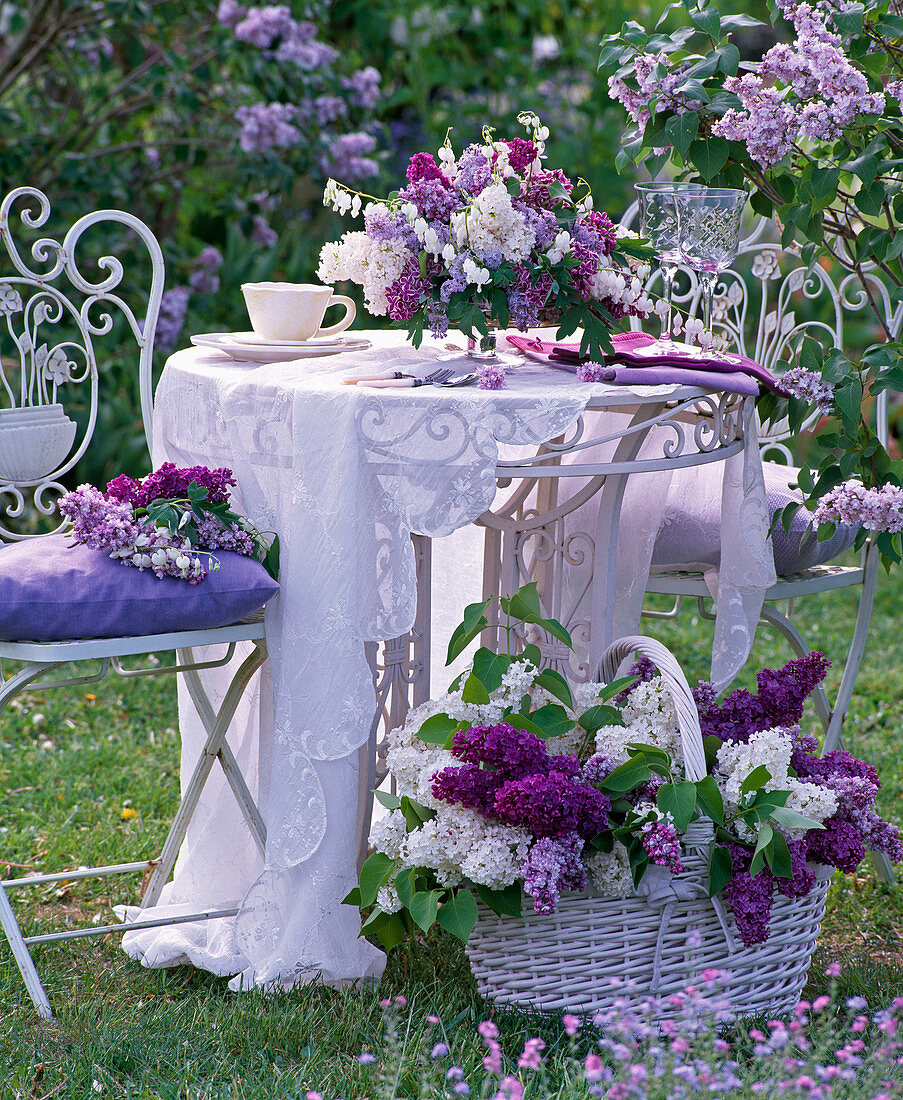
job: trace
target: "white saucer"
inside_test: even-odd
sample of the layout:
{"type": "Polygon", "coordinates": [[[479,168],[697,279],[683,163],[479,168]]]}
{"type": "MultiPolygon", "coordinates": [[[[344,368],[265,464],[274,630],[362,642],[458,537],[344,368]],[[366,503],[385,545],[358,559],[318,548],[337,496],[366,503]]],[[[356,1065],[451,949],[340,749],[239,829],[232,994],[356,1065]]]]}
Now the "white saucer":
{"type": "MultiPolygon", "coordinates": [[[[349,337],[338,335],[331,337],[312,338],[307,340],[295,341],[269,340],[252,331],[253,332],[238,332],[226,334],[232,340],[239,343],[257,346],[296,347],[314,347],[339,345],[345,343],[349,337]]],[[[354,339],[352,335],[349,339],[354,339]]]]}
{"type": "Polygon", "coordinates": [[[192,335],[189,340],[196,346],[213,348],[225,353],[238,361],[257,363],[267,363],[286,362],[296,359],[325,356],[353,350],[363,350],[371,345],[367,340],[343,337],[334,342],[295,344],[281,343],[251,344],[236,339],[237,334],[219,333],[192,335]]]}

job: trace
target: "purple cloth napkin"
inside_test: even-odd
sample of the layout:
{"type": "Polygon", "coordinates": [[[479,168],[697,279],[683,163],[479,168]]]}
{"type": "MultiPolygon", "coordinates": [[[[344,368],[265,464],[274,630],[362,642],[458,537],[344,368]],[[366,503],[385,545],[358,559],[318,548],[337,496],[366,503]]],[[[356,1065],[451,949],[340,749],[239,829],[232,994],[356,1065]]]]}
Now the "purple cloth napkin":
{"type": "MultiPolygon", "coordinates": [[[[606,355],[604,380],[627,385],[653,385],[674,383],[695,385],[711,389],[755,395],[759,392],[758,382],[779,393],[784,392],[776,378],[753,360],[737,354],[718,356],[707,355],[700,348],[672,341],[660,341],[639,331],[612,335],[613,352],[606,355]]],[[[553,366],[573,371],[590,357],[580,354],[579,344],[549,342],[520,335],[508,335],[507,340],[525,354],[553,366]]]]}

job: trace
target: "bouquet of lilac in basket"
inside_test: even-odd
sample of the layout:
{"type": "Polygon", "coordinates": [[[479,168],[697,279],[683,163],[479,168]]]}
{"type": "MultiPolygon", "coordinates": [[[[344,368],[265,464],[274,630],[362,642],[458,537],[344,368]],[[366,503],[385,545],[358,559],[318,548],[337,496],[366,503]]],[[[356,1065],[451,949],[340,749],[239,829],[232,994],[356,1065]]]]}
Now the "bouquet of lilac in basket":
{"type": "Polygon", "coordinates": [[[150,569],[159,578],[167,576],[183,579],[192,584],[200,583],[211,569],[217,571],[219,564],[212,550],[230,551],[258,559],[275,579],[278,573],[278,538],[263,536],[248,519],[233,512],[229,504],[229,487],[236,485],[231,471],[225,468],[211,469],[201,466],[179,469],[169,461],[139,482],[124,474],[109,482],[105,493],[87,483],[60,498],[59,509],[68,522],[75,543],[110,552],[109,556],[140,570],[150,569]]]}
{"type": "Polygon", "coordinates": [[[569,647],[568,631],[542,613],[535,584],[528,584],[510,598],[500,598],[501,624],[490,626],[487,613],[494,599],[469,606],[449,645],[449,663],[486,629],[508,638],[507,653],[477,648],[470,669],[456,679],[447,693],[411,711],[404,725],[389,734],[388,762],[396,793],[375,792],[388,813],[374,824],[370,838],[373,852],[362,867],[359,886],[345,900],[367,911],[362,933],[376,935],[387,948],[437,922],[466,942],[478,917],[477,898],[500,915],[518,916],[525,899],[537,913],[554,913],[563,892],[591,890],[605,898],[667,898],[672,880],[683,872],[686,831],[694,821],[708,820],[714,838],[708,852],[708,893],[725,899],[746,947],[767,940],[774,895],[803,898],[832,867],[851,873],[871,848],[903,859],[897,828],[881,819],[873,808],[879,784],[874,768],[839,750],[818,756],[815,738],[800,728],[805,698],[824,677],[829,663],[818,652],[758,674],[758,693],[736,690],[719,705],[710,684],[701,683],[695,692],[708,774],[691,781],[684,769],[684,743],[669,688],[647,659],[615,682],[570,684],[560,672],[541,666],[540,651],[523,628],[543,630],[569,647]]]}
{"type": "Polygon", "coordinates": [[[345,233],[340,241],[323,246],[317,275],[325,284],[348,279],[362,286],[368,311],[406,324],[414,346],[419,346],[426,327],[438,338],[444,338],[451,322],[472,337],[489,335],[489,324],[525,330],[543,323],[558,322],[560,340],[582,328],[582,350],[601,361],[611,327],[627,315],[646,316],[653,306],[644,289],[651,249],[631,234],[619,234],[606,214],[595,210],[589,188],[544,165],[546,129],[534,113],[518,115],[530,137],[499,139],[486,127],[481,144],[471,144],[457,156],[448,140],[436,157],[423,151],[411,157],[404,188],[381,200],[328,181],[323,203],[355,218],[363,213],[363,230],[345,233]]]}

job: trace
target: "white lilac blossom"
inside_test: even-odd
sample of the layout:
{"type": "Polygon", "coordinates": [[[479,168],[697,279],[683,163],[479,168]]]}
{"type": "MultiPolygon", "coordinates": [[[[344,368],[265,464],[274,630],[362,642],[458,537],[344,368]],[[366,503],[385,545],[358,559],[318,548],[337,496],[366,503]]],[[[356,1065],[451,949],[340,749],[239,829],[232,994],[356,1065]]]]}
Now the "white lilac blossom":
{"type": "Polygon", "coordinates": [[[890,484],[875,488],[867,488],[858,481],[850,480],[826,493],[819,501],[813,513],[813,519],[817,524],[831,522],[874,531],[895,533],[903,531],[903,489],[890,484]]]}

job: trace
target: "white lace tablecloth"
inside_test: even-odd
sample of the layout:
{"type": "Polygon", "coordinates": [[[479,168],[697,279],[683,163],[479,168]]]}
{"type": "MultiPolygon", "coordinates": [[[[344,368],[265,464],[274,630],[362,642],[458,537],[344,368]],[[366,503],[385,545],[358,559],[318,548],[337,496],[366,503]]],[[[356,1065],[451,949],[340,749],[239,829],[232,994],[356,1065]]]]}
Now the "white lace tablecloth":
{"type": "MultiPolygon", "coordinates": [[[[154,464],[229,466],[237,476],[236,507],[281,538],[281,592],[266,608],[270,664],[241,705],[229,739],[269,830],[265,861],[261,861],[218,768],[209,781],[156,916],[203,906],[239,905],[238,917],[126,934],[124,949],[150,967],[190,962],[232,979],[231,988],[286,986],[317,977],[337,983],[381,973],[383,954],[358,936],[359,914],[340,902],[355,880],[359,748],[367,742],[374,711],[374,686],[363,643],[404,634],[414,621],[416,594],[411,532],[438,538],[472,523],[494,501],[495,471],[499,445],[534,445],[562,434],[607,387],[577,384],[572,376],[536,364],[519,367],[500,392],[468,388],[370,389],[343,385],[341,378],[371,366],[407,369],[436,359],[439,348],[408,348],[399,333],[370,333],[373,349],[262,367],[235,362],[220,352],[197,348],[170,357],[155,395],[154,464]]],[[[724,486],[736,514],[760,467],[754,445],[734,459],[724,486]]],[[[189,774],[205,736],[185,699],[180,701],[183,771],[189,774]]],[[[761,594],[769,583],[752,554],[739,587],[743,622],[750,622],[749,592],[761,594]]],[[[203,674],[213,697],[229,677],[217,670],[203,674]]]]}

